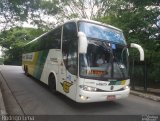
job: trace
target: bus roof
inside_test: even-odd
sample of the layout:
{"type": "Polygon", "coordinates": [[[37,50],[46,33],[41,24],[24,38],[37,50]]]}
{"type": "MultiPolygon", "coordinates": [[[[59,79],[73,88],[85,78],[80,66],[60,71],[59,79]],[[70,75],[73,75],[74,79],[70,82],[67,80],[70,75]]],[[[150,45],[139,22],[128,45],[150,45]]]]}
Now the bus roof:
{"type": "Polygon", "coordinates": [[[49,32],[45,32],[45,33],[37,37],[31,41],[26,44],[25,46],[35,41],[43,36],[49,32]]]}
{"type": "MultiPolygon", "coordinates": [[[[111,28],[112,28],[119,31],[123,31],[120,29],[115,27],[108,24],[107,24],[100,22],[92,20],[87,19],[83,19],[75,18],[76,19],[69,20],[65,22],[64,23],[59,25],[54,28],[56,28],[63,25],[63,24],[71,22],[76,22],[76,24],[79,20],[80,21],[88,22],[101,25],[111,28]]],[[[26,44],[27,45],[35,41],[41,37],[45,35],[49,32],[53,30],[51,30],[47,32],[34,39],[26,44]]]]}
{"type": "Polygon", "coordinates": [[[77,19],[73,19],[65,22],[63,24],[70,22],[73,22],[84,21],[97,24],[105,26],[111,28],[115,29],[119,31],[123,31],[122,30],[116,27],[112,26],[111,25],[100,22],[92,20],[86,19],[81,19],[75,18],[77,19]]]}

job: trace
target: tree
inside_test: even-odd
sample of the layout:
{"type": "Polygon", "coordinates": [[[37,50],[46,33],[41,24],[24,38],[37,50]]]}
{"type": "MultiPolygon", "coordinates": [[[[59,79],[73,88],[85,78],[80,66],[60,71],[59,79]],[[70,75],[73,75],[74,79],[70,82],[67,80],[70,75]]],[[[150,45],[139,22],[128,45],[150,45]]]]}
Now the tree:
{"type": "MultiPolygon", "coordinates": [[[[116,26],[124,31],[125,36],[128,43],[132,43],[132,42],[140,44],[144,48],[145,52],[145,63],[148,67],[148,79],[150,79],[150,84],[154,84],[156,80],[160,80],[159,76],[158,76],[160,65],[160,23],[160,1],[158,0],[124,0],[122,7],[113,14],[108,15],[100,18],[99,21],[110,24],[116,26]]],[[[137,59],[139,55],[137,51],[133,50],[131,51],[130,52],[130,56],[136,56],[137,59]]],[[[139,73],[136,74],[141,74],[140,73],[138,69],[136,64],[134,68],[138,70],[134,71],[139,73]]],[[[142,76],[144,75],[139,75],[142,76]]],[[[158,84],[157,82],[156,85],[158,84]]]]}
{"type": "Polygon", "coordinates": [[[5,60],[5,64],[11,64],[20,65],[21,63],[21,58],[23,51],[23,47],[26,43],[30,41],[36,37],[42,34],[43,32],[44,34],[44,31],[40,29],[26,28],[12,28],[12,29],[4,31],[0,33],[0,44],[2,47],[5,54],[4,56],[5,60]]]}
{"type": "Polygon", "coordinates": [[[124,1],[122,0],[63,0],[59,1],[58,7],[62,10],[61,11],[59,14],[59,18],[61,19],[63,15],[63,19],[66,18],[64,19],[78,18],[95,19],[102,17],[106,15],[108,15],[112,12],[116,11],[116,10],[120,9],[119,3],[120,4],[124,1]]]}
{"type": "Polygon", "coordinates": [[[81,18],[94,19],[99,18],[105,15],[116,12],[120,8],[119,4],[120,4],[124,1],[122,0],[73,0],[1,0],[0,3],[0,7],[1,7],[0,11],[0,15],[1,19],[0,20],[0,24],[3,29],[2,31],[7,29],[11,27],[20,26],[22,26],[24,22],[30,23],[31,24],[39,28],[47,29],[51,29],[52,28],[59,23],[63,22],[66,20],[73,18],[81,18]]]}
{"type": "MultiPolygon", "coordinates": [[[[127,2],[123,8],[118,10],[116,14],[110,14],[109,16],[105,16],[99,19],[101,21],[105,23],[109,23],[110,24],[118,27],[124,30],[125,35],[126,39],[129,43],[133,42],[141,44],[147,50],[154,50],[159,48],[159,43],[158,45],[160,38],[159,39],[160,33],[160,27],[159,23],[160,17],[160,8],[152,5],[159,5],[159,3],[155,0],[156,1],[155,4],[152,0],[152,3],[150,0],[146,1],[140,1],[144,3],[138,4],[136,2],[132,2],[132,0],[130,0],[129,7],[127,2]]],[[[124,0],[127,1],[128,3],[128,0],[124,0]]]]}
{"type": "MultiPolygon", "coordinates": [[[[58,0],[1,0],[0,3],[0,24],[2,31],[7,29],[11,27],[20,26],[22,26],[23,22],[26,22],[38,27],[45,28],[47,28],[51,26],[51,24],[48,22],[50,18],[48,17],[53,16],[59,12],[59,8],[57,6],[58,0]]],[[[55,21],[52,21],[52,28],[56,23],[53,22],[55,21]]]]}

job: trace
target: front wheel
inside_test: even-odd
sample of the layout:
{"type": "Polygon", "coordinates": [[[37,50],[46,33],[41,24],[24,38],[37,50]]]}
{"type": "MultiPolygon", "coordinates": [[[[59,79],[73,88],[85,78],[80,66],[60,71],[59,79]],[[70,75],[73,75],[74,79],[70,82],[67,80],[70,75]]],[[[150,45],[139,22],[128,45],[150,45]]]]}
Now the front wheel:
{"type": "Polygon", "coordinates": [[[52,93],[56,93],[56,82],[55,77],[52,73],[49,77],[48,82],[49,88],[52,93]]]}

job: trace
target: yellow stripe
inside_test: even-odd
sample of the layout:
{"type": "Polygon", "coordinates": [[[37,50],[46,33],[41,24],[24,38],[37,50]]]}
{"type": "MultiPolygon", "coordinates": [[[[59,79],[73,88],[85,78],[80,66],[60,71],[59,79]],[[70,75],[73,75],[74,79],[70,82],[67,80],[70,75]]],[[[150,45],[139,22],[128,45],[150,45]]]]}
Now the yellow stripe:
{"type": "Polygon", "coordinates": [[[125,85],[126,81],[127,80],[122,80],[121,83],[121,85],[125,85]]]}

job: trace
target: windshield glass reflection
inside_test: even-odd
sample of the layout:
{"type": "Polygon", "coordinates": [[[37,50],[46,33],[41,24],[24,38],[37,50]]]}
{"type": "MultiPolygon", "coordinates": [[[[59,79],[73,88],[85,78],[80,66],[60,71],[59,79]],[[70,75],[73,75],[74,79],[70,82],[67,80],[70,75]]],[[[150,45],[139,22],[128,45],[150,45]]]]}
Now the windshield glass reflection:
{"type": "Polygon", "coordinates": [[[84,22],[79,22],[79,31],[83,32],[85,33],[87,37],[88,43],[87,53],[85,54],[80,54],[79,58],[80,66],[80,76],[87,78],[91,78],[100,80],[115,79],[127,79],[128,77],[128,51],[126,47],[126,43],[122,32],[108,27],[86,22],[82,21],[84,22]]]}
{"type": "Polygon", "coordinates": [[[95,24],[86,22],[79,22],[79,29],[80,31],[85,33],[87,37],[92,38],[98,39],[101,40],[105,40],[116,43],[122,44],[126,44],[123,34],[121,31],[108,27],[95,24]]]}
{"type": "Polygon", "coordinates": [[[99,79],[108,79],[113,78],[120,79],[124,79],[128,78],[128,59],[127,49],[123,49],[125,48],[122,46],[116,45],[114,44],[115,47],[114,50],[112,44],[108,43],[100,43],[99,41],[89,40],[89,44],[88,46],[87,53],[85,54],[80,54],[80,75],[85,77],[99,79]]]}

